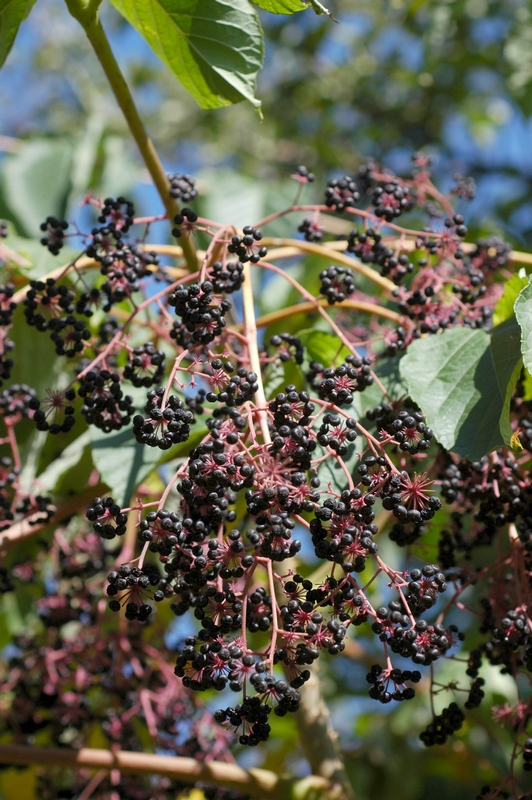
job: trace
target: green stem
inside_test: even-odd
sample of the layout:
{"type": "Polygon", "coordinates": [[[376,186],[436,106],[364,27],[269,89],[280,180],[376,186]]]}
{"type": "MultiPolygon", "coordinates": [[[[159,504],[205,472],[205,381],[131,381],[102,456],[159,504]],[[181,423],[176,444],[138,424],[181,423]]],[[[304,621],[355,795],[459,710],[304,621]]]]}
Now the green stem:
{"type": "MultiPolygon", "coordinates": [[[[106,75],[116,99],[162,201],[170,221],[179,213],[179,205],[169,192],[169,183],[166,173],[151,139],[148,135],[140,117],[129,88],[117,62],[106,35],[102,27],[97,10],[100,0],[91,0],[86,5],[80,0],[65,0],[70,13],[82,26],[106,75]]],[[[191,238],[184,236],[180,242],[189,269],[194,272],[198,268],[194,245],[191,238]]]]}

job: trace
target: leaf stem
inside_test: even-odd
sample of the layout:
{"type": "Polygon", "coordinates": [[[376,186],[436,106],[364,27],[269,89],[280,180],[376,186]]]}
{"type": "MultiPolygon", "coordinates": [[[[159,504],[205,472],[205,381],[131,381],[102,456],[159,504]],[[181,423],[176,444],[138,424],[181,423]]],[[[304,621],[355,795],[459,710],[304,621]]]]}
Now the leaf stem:
{"type": "MultiPolygon", "coordinates": [[[[261,241],[261,245],[268,247],[295,247],[299,253],[310,253],[349,267],[372,282],[391,292],[396,289],[395,284],[390,280],[353,257],[337,251],[327,245],[317,244],[295,239],[272,237],[264,237],[261,241]]],[[[270,253],[263,261],[269,261],[274,254],[270,253]]],[[[344,250],[346,245],[345,239],[342,243],[344,250]]]]}
{"type": "Polygon", "coordinates": [[[244,332],[247,339],[251,370],[257,375],[258,388],[255,397],[258,417],[265,446],[271,444],[271,438],[268,426],[267,403],[262,378],[262,373],[257,338],[257,329],[254,306],[254,300],[250,264],[248,261],[244,268],[244,282],[242,288],[244,320],[244,332]]]}
{"type": "MultiPolygon", "coordinates": [[[[397,323],[401,322],[401,315],[394,311],[385,307],[371,302],[347,299],[334,304],[334,308],[350,309],[382,317],[397,323]]],[[[316,303],[308,302],[304,302],[277,310],[264,315],[256,319],[256,323],[257,327],[264,327],[286,318],[303,313],[316,312],[316,303]]],[[[321,307],[330,307],[326,299],[325,298],[317,300],[321,307]]]]}
{"type": "MultiPolygon", "coordinates": [[[[92,0],[85,6],[81,0],[65,0],[70,13],[81,24],[106,75],[114,95],[162,201],[170,221],[179,213],[179,205],[169,192],[170,185],[166,173],[151,139],[148,135],[141,119],[126,81],[117,62],[99,18],[97,10],[97,0],[92,0]]],[[[190,237],[183,237],[180,243],[188,266],[191,271],[197,271],[197,262],[194,244],[190,237]]]]}

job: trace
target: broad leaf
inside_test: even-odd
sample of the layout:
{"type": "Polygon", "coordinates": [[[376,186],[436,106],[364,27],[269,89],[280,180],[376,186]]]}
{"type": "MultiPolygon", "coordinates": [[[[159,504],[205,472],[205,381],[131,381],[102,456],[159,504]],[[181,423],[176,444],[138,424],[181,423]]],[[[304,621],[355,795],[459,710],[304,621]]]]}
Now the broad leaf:
{"type": "Polygon", "coordinates": [[[393,402],[398,400],[408,394],[408,388],[402,377],[400,370],[400,359],[397,357],[385,357],[378,360],[373,367],[373,371],[379,382],[375,381],[362,392],[360,396],[361,400],[361,408],[364,413],[369,409],[385,402],[393,402]],[[383,386],[387,394],[384,394],[379,383],[383,386]]]}
{"type": "Polygon", "coordinates": [[[521,330],[521,349],[524,365],[529,372],[532,372],[532,281],[526,287],[522,289],[515,303],[515,314],[521,330]]]}
{"type": "Polygon", "coordinates": [[[262,9],[271,13],[278,14],[292,14],[308,8],[308,3],[303,0],[253,0],[253,3],[262,9]]]}
{"type": "Polygon", "coordinates": [[[141,172],[138,161],[132,157],[128,147],[123,138],[118,136],[105,136],[102,143],[102,156],[101,174],[97,176],[97,184],[98,192],[104,197],[110,196],[115,197],[122,195],[128,197],[141,177],[141,172]]]}
{"type": "Polygon", "coordinates": [[[138,486],[156,466],[161,457],[161,451],[157,448],[152,448],[139,444],[135,439],[131,428],[108,434],[104,433],[98,429],[91,427],[90,431],[93,462],[102,479],[110,488],[111,493],[117,503],[122,506],[128,506],[138,486]]]}
{"type": "Polygon", "coordinates": [[[495,308],[493,318],[493,324],[496,326],[503,322],[514,314],[514,305],[522,289],[528,285],[528,278],[525,273],[514,274],[505,284],[503,293],[495,308]]]}
{"type": "MultiPolygon", "coordinates": [[[[95,113],[90,115],[83,130],[79,135],[74,144],[74,152],[71,173],[71,186],[67,206],[70,207],[73,203],[77,203],[90,187],[92,178],[99,159],[99,154],[105,127],[105,121],[103,115],[95,113]]],[[[122,193],[113,187],[114,195],[122,193]]],[[[113,193],[105,193],[103,197],[113,193]]]]}
{"type": "Polygon", "coordinates": [[[491,334],[490,350],[501,395],[503,399],[503,406],[501,410],[499,421],[499,428],[505,444],[509,445],[513,432],[510,425],[510,403],[518,379],[522,371],[523,365],[519,346],[520,332],[515,315],[508,320],[494,328],[491,334]]]}
{"type": "Polygon", "coordinates": [[[107,434],[91,426],[92,457],[95,466],[98,470],[102,479],[110,488],[111,493],[117,503],[124,507],[129,505],[130,501],[139,485],[156,467],[173,459],[186,457],[192,448],[196,446],[207,434],[207,430],[203,428],[193,430],[188,441],[163,452],[159,448],[146,446],[137,442],[130,427],[120,431],[107,434]]]}
{"type": "Polygon", "coordinates": [[[72,157],[72,148],[69,141],[56,139],[33,139],[25,142],[17,153],[6,157],[3,172],[3,192],[4,198],[10,209],[16,216],[23,233],[31,237],[40,237],[40,224],[50,215],[62,218],[66,210],[66,203],[70,188],[70,173],[72,157]]]}
{"type": "Polygon", "coordinates": [[[529,372],[525,368],[524,373],[523,383],[524,391],[523,399],[528,402],[532,399],[532,377],[529,372]]]}
{"type": "Polygon", "coordinates": [[[29,14],[36,0],[0,0],[0,68],[4,64],[15,40],[19,27],[22,22],[29,14]]]}
{"type": "Polygon", "coordinates": [[[350,355],[350,351],[345,347],[337,336],[331,333],[318,330],[309,329],[298,332],[298,337],[306,349],[309,361],[314,360],[322,364],[326,367],[337,366],[345,361],[346,356],[350,355]]]}
{"type": "Polygon", "coordinates": [[[256,75],[261,67],[263,56],[263,38],[257,14],[246,0],[111,0],[116,8],[145,38],[155,53],[168,67],[203,108],[214,108],[246,100],[258,108],[261,104],[255,98],[256,75]]]}
{"type": "MultiPolygon", "coordinates": [[[[344,469],[341,465],[337,456],[331,453],[319,466],[317,474],[320,480],[323,489],[327,489],[330,484],[334,491],[339,493],[349,486],[349,482],[344,469]]],[[[360,433],[358,437],[353,443],[349,445],[347,454],[341,458],[348,473],[353,476],[360,459],[360,455],[368,444],[360,433]]],[[[361,416],[361,394],[356,392],[353,404],[345,410],[347,414],[355,419],[359,420],[361,416]]]]}
{"type": "Polygon", "coordinates": [[[90,436],[88,431],[86,431],[65,448],[59,457],[57,458],[38,476],[39,484],[46,492],[54,491],[58,484],[69,471],[74,471],[77,479],[77,485],[78,489],[84,482],[80,473],[80,464],[86,457],[88,448],[90,448],[90,436]]]}
{"type": "Polygon", "coordinates": [[[434,431],[436,438],[444,447],[472,460],[476,460],[497,447],[509,443],[509,424],[501,423],[508,398],[515,384],[517,366],[521,356],[516,345],[516,324],[513,318],[495,329],[491,337],[486,331],[457,328],[445,331],[441,335],[425,337],[412,343],[401,361],[401,374],[408,386],[410,395],[426,415],[428,424],[434,431]]]}
{"type": "Polygon", "coordinates": [[[278,393],[284,391],[285,387],[290,384],[295,385],[298,391],[302,390],[305,382],[301,367],[292,360],[285,362],[278,360],[272,364],[268,370],[267,377],[264,387],[266,399],[270,400],[278,393]]]}
{"type": "MultiPolygon", "coordinates": [[[[55,256],[36,239],[27,239],[10,234],[8,240],[12,249],[20,257],[19,262],[14,264],[10,258],[6,258],[6,263],[16,272],[30,279],[39,279],[75,259],[81,253],[67,246],[62,247],[59,255],[55,256]]],[[[0,242],[0,267],[3,266],[0,242]]]]}

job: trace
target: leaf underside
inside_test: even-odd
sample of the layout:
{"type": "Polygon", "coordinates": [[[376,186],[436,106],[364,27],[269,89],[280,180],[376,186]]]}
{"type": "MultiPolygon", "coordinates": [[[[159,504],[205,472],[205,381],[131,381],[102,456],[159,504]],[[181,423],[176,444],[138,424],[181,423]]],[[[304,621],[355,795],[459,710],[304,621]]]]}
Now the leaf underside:
{"type": "Polygon", "coordinates": [[[0,68],[4,64],[13,45],[20,25],[30,12],[36,0],[0,0],[0,68]]]}
{"type": "Polygon", "coordinates": [[[201,107],[210,109],[246,100],[258,108],[261,104],[255,97],[256,76],[262,64],[263,54],[262,30],[256,12],[246,0],[112,0],[114,6],[145,38],[155,53],[194,97],[201,107]]]}

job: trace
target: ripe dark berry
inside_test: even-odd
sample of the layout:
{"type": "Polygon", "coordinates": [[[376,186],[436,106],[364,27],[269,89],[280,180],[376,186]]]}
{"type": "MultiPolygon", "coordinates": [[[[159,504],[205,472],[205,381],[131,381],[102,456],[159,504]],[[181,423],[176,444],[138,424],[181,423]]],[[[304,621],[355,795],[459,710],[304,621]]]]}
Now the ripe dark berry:
{"type": "Polygon", "coordinates": [[[53,255],[57,255],[63,246],[64,244],[64,236],[68,226],[68,222],[56,218],[52,216],[48,216],[45,221],[40,226],[40,230],[47,234],[40,239],[41,244],[47,247],[47,248],[53,255]]]}
{"type": "Polygon", "coordinates": [[[173,197],[178,199],[183,202],[187,203],[195,199],[198,193],[195,180],[193,177],[187,174],[173,173],[168,175],[168,179],[170,183],[170,195],[173,197]]]}
{"type": "Polygon", "coordinates": [[[337,302],[341,302],[351,295],[355,289],[355,284],[353,274],[349,269],[339,266],[331,266],[324,270],[320,273],[321,286],[320,291],[327,299],[330,306],[337,302]]]}
{"type": "Polygon", "coordinates": [[[267,248],[257,244],[264,237],[261,231],[250,226],[243,227],[243,236],[234,235],[231,240],[227,248],[229,253],[236,254],[241,262],[245,263],[249,261],[252,263],[258,263],[260,259],[265,257],[267,253],[267,248]]]}

